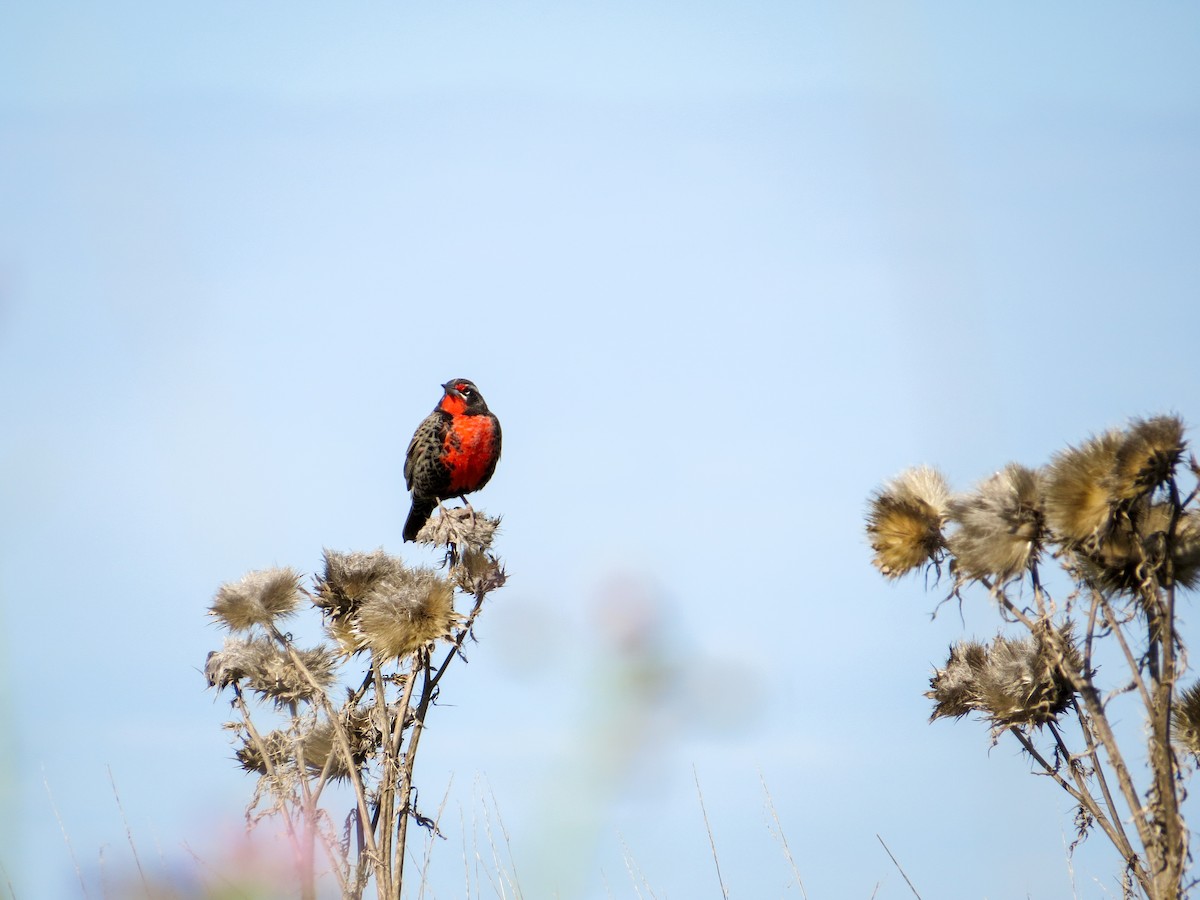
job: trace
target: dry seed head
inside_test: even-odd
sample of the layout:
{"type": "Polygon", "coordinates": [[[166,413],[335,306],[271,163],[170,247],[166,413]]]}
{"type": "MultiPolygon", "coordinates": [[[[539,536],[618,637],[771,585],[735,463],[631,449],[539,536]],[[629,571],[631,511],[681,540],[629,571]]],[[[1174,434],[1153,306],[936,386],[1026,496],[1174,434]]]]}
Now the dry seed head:
{"type": "Polygon", "coordinates": [[[935,671],[927,697],[936,701],[931,720],[941,717],[960,717],[973,710],[984,713],[997,729],[1020,724],[1042,725],[1052,720],[1067,707],[1074,692],[1068,672],[1077,673],[1083,663],[1071,639],[1069,623],[1057,632],[1064,650],[1061,655],[1054,649],[1054,642],[1041,635],[1018,639],[999,636],[987,647],[975,642],[962,642],[952,647],[946,667],[935,671]]]}
{"type": "MultiPolygon", "coordinates": [[[[349,778],[350,771],[336,741],[333,726],[328,720],[323,720],[300,738],[305,767],[316,775],[323,770],[332,753],[334,758],[329,764],[329,777],[336,780],[349,778]]],[[[341,713],[341,725],[345,728],[355,767],[360,768],[377,751],[382,736],[371,722],[370,711],[362,708],[341,713]]]]}
{"type": "Polygon", "coordinates": [[[245,686],[279,705],[310,699],[319,691],[325,691],[335,680],[335,658],[329,650],[321,647],[296,651],[313,679],[304,676],[284,649],[268,638],[260,637],[249,640],[228,638],[222,650],[209,653],[205,669],[210,686],[221,688],[236,683],[245,682],[245,686]]]}
{"type": "Polygon", "coordinates": [[[1195,588],[1200,581],[1200,523],[1196,514],[1189,512],[1181,516],[1176,529],[1176,543],[1174,557],[1174,576],[1177,583],[1187,588],[1195,588]]]}
{"type": "Polygon", "coordinates": [[[987,663],[987,650],[982,644],[972,641],[965,641],[951,646],[945,669],[936,669],[930,681],[931,690],[924,695],[936,701],[930,721],[943,717],[960,718],[973,710],[980,708],[977,683],[980,672],[987,663]]]}
{"type": "Polygon", "coordinates": [[[266,644],[257,665],[248,675],[246,685],[264,697],[273,700],[279,707],[295,702],[309,700],[332,685],[335,677],[335,658],[329,650],[321,647],[296,651],[309,675],[304,674],[283,649],[273,644],[266,644]]]}
{"type": "Polygon", "coordinates": [[[498,559],[484,551],[468,548],[459,558],[456,565],[452,569],[452,574],[460,588],[467,593],[476,596],[488,593],[502,586],[506,580],[506,574],[498,559]]]}
{"type": "Polygon", "coordinates": [[[443,508],[445,512],[431,517],[418,533],[417,542],[443,546],[455,545],[461,551],[472,549],[481,551],[489,549],[501,521],[499,517],[493,518],[487,516],[478,510],[474,511],[465,507],[443,508]]]}
{"type": "MultiPolygon", "coordinates": [[[[1107,592],[1135,592],[1164,578],[1172,510],[1171,503],[1163,502],[1147,505],[1140,500],[1122,514],[1114,517],[1105,539],[1089,552],[1079,554],[1081,572],[1088,585],[1107,592]]],[[[1200,524],[1195,513],[1182,512],[1176,525],[1173,552],[1174,577],[1177,584],[1187,588],[1194,588],[1200,580],[1200,524]]]]}
{"type": "Polygon", "coordinates": [[[453,586],[430,568],[405,570],[401,577],[391,579],[375,586],[363,602],[355,618],[354,632],[360,647],[369,649],[379,658],[384,660],[403,657],[438,639],[448,637],[458,619],[453,608],[453,586]]]}
{"type": "Polygon", "coordinates": [[[247,735],[243,735],[243,744],[234,754],[245,771],[264,775],[268,773],[268,760],[279,775],[280,769],[285,767],[291,760],[292,741],[286,733],[279,730],[268,732],[261,741],[265,747],[267,759],[264,759],[263,747],[261,747],[247,735]]]}
{"type": "Polygon", "coordinates": [[[1176,744],[1200,759],[1200,681],[1181,692],[1176,702],[1172,722],[1172,739],[1176,744]]]}
{"type": "Polygon", "coordinates": [[[1081,544],[1099,538],[1109,524],[1115,499],[1110,495],[1109,485],[1124,438],[1120,432],[1111,431],[1086,441],[1078,448],[1072,447],[1055,455],[1044,474],[1044,510],[1047,524],[1061,542],[1081,544]]]}
{"type": "Polygon", "coordinates": [[[385,580],[399,576],[403,571],[403,565],[400,560],[387,554],[381,549],[368,553],[358,551],[346,553],[326,549],[324,553],[325,565],[323,574],[317,577],[315,604],[329,614],[334,621],[353,613],[376,585],[385,580]]]}
{"type": "Polygon", "coordinates": [[[993,577],[1003,581],[1018,575],[1040,551],[1043,529],[1039,474],[1014,462],[979,485],[973,493],[954,500],[950,506],[949,518],[958,528],[947,538],[947,549],[954,556],[961,571],[973,578],[993,577]]]}
{"type": "Polygon", "coordinates": [[[1039,638],[1014,639],[999,637],[989,648],[987,665],[980,676],[980,697],[983,708],[995,726],[1004,727],[1016,724],[1040,725],[1053,720],[1065,709],[1073,694],[1073,689],[1054,661],[1055,655],[1048,643],[1039,638]]]}
{"type": "Polygon", "coordinates": [[[949,492],[946,482],[939,472],[929,467],[919,466],[906,471],[888,483],[871,497],[867,518],[867,532],[874,555],[873,563],[885,577],[897,578],[928,562],[935,562],[944,544],[941,529],[947,512],[949,492]]]}
{"type": "Polygon", "coordinates": [[[239,682],[250,674],[257,665],[259,639],[250,641],[232,637],[226,638],[222,650],[210,652],[206,660],[205,673],[209,685],[221,689],[239,682]]]}
{"type": "Polygon", "coordinates": [[[1173,416],[1160,416],[1144,420],[1134,420],[1119,447],[1109,485],[1111,496],[1118,501],[1131,501],[1149,492],[1164,482],[1173,472],[1185,449],[1183,421],[1173,416]]]}
{"type": "Polygon", "coordinates": [[[237,582],[227,583],[219,588],[210,609],[210,614],[216,617],[231,631],[246,631],[256,626],[266,627],[294,612],[300,601],[299,575],[290,568],[274,568],[250,573],[237,582]]]}

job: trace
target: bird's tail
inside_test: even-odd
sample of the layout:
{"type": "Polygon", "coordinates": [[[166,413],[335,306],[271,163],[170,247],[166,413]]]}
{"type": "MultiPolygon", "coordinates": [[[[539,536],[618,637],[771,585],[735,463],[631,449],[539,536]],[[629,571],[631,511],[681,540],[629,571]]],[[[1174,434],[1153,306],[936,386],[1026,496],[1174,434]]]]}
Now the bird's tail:
{"type": "Polygon", "coordinates": [[[412,505],[403,529],[403,541],[414,541],[436,506],[436,501],[418,500],[414,498],[412,505]]]}

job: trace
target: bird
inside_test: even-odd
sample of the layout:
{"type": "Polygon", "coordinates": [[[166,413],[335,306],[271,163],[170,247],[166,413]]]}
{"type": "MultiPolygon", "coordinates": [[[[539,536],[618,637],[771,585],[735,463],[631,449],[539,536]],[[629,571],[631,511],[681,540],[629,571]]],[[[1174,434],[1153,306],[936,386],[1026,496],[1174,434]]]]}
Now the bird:
{"type": "Polygon", "coordinates": [[[456,378],[442,385],[444,394],[435,408],[418,426],[407,449],[404,470],[405,482],[412,495],[412,505],[403,529],[403,541],[414,541],[435,508],[445,499],[457,497],[470,506],[464,495],[483,488],[492,477],[501,453],[501,429],[499,421],[491,412],[475,384],[468,379],[456,378]]]}

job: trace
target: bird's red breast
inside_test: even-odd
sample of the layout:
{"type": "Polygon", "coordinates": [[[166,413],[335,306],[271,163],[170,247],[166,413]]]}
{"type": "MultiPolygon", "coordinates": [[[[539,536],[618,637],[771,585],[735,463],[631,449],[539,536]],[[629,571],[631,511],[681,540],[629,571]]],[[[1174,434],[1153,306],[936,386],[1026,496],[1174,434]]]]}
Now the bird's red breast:
{"type": "Polygon", "coordinates": [[[485,482],[494,470],[499,448],[494,417],[490,415],[467,415],[451,413],[453,417],[444,442],[442,459],[450,472],[449,496],[476,490],[485,482]]]}

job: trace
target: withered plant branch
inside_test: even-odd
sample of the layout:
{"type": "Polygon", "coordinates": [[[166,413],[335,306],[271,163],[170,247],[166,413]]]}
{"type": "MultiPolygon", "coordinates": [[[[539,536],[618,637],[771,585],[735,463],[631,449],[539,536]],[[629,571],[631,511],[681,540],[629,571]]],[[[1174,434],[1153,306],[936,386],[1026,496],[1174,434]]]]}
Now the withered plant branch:
{"type": "MultiPolygon", "coordinates": [[[[379,730],[386,736],[383,742],[383,756],[378,794],[376,801],[376,812],[371,827],[378,828],[379,821],[385,823],[377,837],[381,859],[391,860],[391,831],[390,824],[393,820],[397,772],[396,757],[392,745],[391,730],[401,731],[403,726],[402,720],[398,723],[392,721],[389,711],[386,688],[381,669],[382,665],[372,652],[368,675],[375,683],[375,706],[379,730]]],[[[398,891],[403,880],[402,871],[394,869],[398,891]]],[[[399,744],[399,734],[395,740],[399,744]]]]}
{"type": "MultiPolygon", "coordinates": [[[[1101,809],[1087,790],[1085,781],[1068,760],[1067,764],[1075,784],[1067,781],[1057,767],[1050,763],[1031,740],[1019,727],[1014,725],[1007,729],[1020,742],[1025,751],[1042,769],[1044,774],[1052,779],[1091,815],[1093,819],[1122,853],[1127,860],[1132,852],[1131,847],[1126,853],[1127,841],[1122,842],[1123,833],[1114,828],[1108,817],[1101,809]]],[[[1071,757],[1069,751],[1060,743],[1060,749],[1066,756],[1071,757]]]]}
{"type": "Polygon", "coordinates": [[[273,638],[286,649],[292,662],[307,680],[317,689],[315,694],[331,724],[331,731],[343,756],[356,800],[363,834],[374,870],[377,890],[381,898],[391,898],[391,873],[387,864],[380,856],[371,824],[371,817],[368,807],[368,801],[361,775],[356,765],[346,732],[325,692],[320,689],[317,681],[287,637],[273,625],[269,627],[273,638]]]}
{"type": "MultiPolygon", "coordinates": [[[[1166,610],[1160,635],[1151,634],[1151,639],[1158,638],[1161,657],[1161,680],[1155,685],[1154,705],[1151,711],[1152,737],[1151,755],[1156,786],[1153,804],[1162,806],[1157,811],[1163,835],[1161,880],[1164,888],[1178,886],[1186,858],[1187,834],[1179,811],[1178,780],[1178,762],[1170,741],[1173,697],[1176,685],[1175,591],[1173,564],[1177,537],[1176,530],[1182,511],[1176,480],[1171,475],[1167,483],[1172,512],[1167,534],[1161,591],[1165,594],[1166,610]]],[[[1155,589],[1156,599],[1161,595],[1155,589]]]]}
{"type": "Polygon", "coordinates": [[[315,900],[316,896],[314,867],[315,859],[314,851],[316,838],[315,804],[308,781],[306,765],[303,752],[303,744],[297,723],[301,722],[297,702],[292,700],[288,705],[292,726],[294,752],[303,805],[302,825],[308,823],[302,834],[303,842],[298,848],[299,858],[297,864],[301,880],[301,900],[315,900]]]}
{"type": "Polygon", "coordinates": [[[397,836],[395,852],[395,866],[397,872],[402,872],[406,848],[408,820],[414,812],[412,807],[413,771],[415,758],[427,713],[436,695],[439,682],[455,657],[461,655],[461,649],[471,631],[486,598],[486,591],[480,589],[474,594],[475,602],[467,618],[456,634],[451,647],[438,668],[434,672],[428,648],[423,648],[413,655],[410,669],[402,715],[406,715],[411,703],[411,697],[419,668],[422,675],[421,693],[414,714],[405,755],[400,772],[400,814],[396,821],[397,836]]]}
{"type": "Polygon", "coordinates": [[[1103,611],[1105,623],[1110,633],[1114,635],[1130,669],[1133,683],[1140,695],[1144,706],[1149,715],[1153,707],[1153,702],[1150,691],[1145,681],[1140,663],[1134,655],[1125,634],[1117,618],[1116,613],[1107,599],[1101,592],[1093,589],[1093,594],[1103,611]]]}
{"type": "Polygon", "coordinates": [[[291,845],[297,848],[298,842],[294,825],[282,788],[282,779],[276,767],[268,746],[254,724],[239,684],[233,683],[235,704],[241,715],[251,740],[259,752],[264,765],[275,807],[282,814],[291,845]]]}
{"type": "MultiPolygon", "coordinates": [[[[1102,744],[1117,777],[1122,796],[1131,811],[1141,844],[1149,854],[1155,845],[1153,830],[1147,818],[1146,812],[1107,718],[1103,702],[1093,680],[1090,669],[1079,674],[1068,667],[1061,667],[1077,692],[1084,699],[1085,708],[1095,725],[1098,741],[1102,744]]],[[[993,585],[988,579],[980,579],[1000,605],[1033,633],[1037,633],[1035,624],[1025,612],[1012,603],[1001,587],[993,585]]],[[[1067,658],[1062,635],[1055,629],[1046,629],[1046,638],[1060,660],[1067,658]]],[[[1145,875],[1141,866],[1134,871],[1141,884],[1145,875]]],[[[1074,794],[1074,789],[1057,775],[1060,784],[1074,794]]],[[[1033,745],[1026,740],[1021,741],[1029,747],[1033,745]]],[[[1148,896],[1157,897],[1147,889],[1148,896]]]]}
{"type": "Polygon", "coordinates": [[[1153,844],[1153,834],[1146,817],[1143,805],[1108,719],[1104,705],[1090,673],[1084,677],[1073,678],[1079,695],[1082,699],[1097,740],[1103,747],[1116,776],[1122,797],[1130,811],[1142,846],[1148,850],[1153,844]]]}
{"type": "Polygon", "coordinates": [[[1025,611],[1015,605],[1009,598],[1001,585],[993,582],[988,577],[980,577],[979,580],[1001,607],[1029,630],[1031,634],[1036,634],[1036,622],[1030,618],[1025,611]]]}
{"type": "Polygon", "coordinates": [[[1087,749],[1087,755],[1092,759],[1092,770],[1102,793],[1111,821],[1116,829],[1120,832],[1121,842],[1114,840],[1114,844],[1120,849],[1125,859],[1129,860],[1133,851],[1124,827],[1105,774],[1105,769],[1099,757],[1098,747],[1087,716],[1079,707],[1076,699],[1072,698],[1071,705],[1075,712],[1087,749]],[[1129,848],[1127,853],[1125,847],[1129,848]]]}
{"type": "MultiPolygon", "coordinates": [[[[423,651],[417,651],[409,656],[409,665],[400,699],[390,713],[380,664],[374,663],[377,700],[384,722],[390,716],[391,729],[384,743],[385,753],[380,789],[384,826],[380,833],[382,854],[388,859],[392,859],[392,827],[396,814],[396,796],[400,795],[401,817],[406,818],[408,792],[412,782],[410,765],[416,759],[410,760],[406,754],[402,762],[400,753],[406,720],[409,716],[416,677],[416,669],[423,651]]],[[[396,898],[402,889],[405,859],[398,835],[398,845],[393,864],[396,898]]],[[[414,735],[410,734],[410,744],[414,735]]]]}
{"type": "MultiPolygon", "coordinates": [[[[430,676],[431,668],[429,649],[425,647],[413,654],[407,693],[411,703],[412,683],[416,681],[417,667],[421,670],[423,681],[420,698],[411,723],[408,742],[400,772],[400,809],[396,824],[397,836],[395,854],[397,871],[402,872],[405,858],[409,817],[414,814],[412,801],[414,790],[412,778],[419,741],[424,729],[424,721],[435,692],[435,688],[430,676]]],[[[399,900],[398,892],[395,900],[399,900]]]]}
{"type": "Polygon", "coordinates": [[[724,882],[720,867],[719,858],[714,837],[705,806],[697,769],[693,763],[693,771],[698,798],[710,846],[718,882],[723,898],[729,900],[730,893],[724,882]]]}
{"type": "MultiPolygon", "coordinates": [[[[879,834],[875,834],[877,838],[885,850],[885,851],[902,876],[917,900],[921,900],[920,895],[910,879],[908,877],[898,861],[879,834]]],[[[879,888],[877,884],[876,890],[879,888]]]]}

